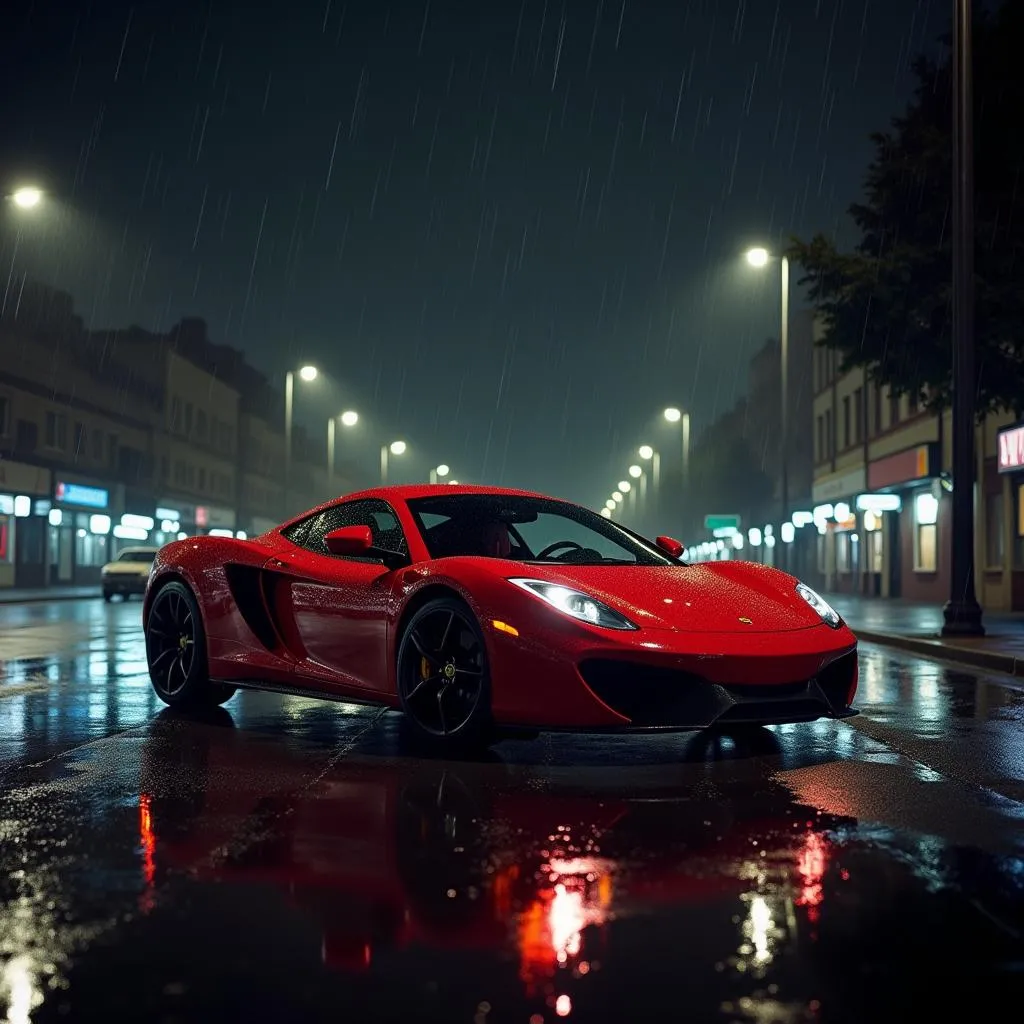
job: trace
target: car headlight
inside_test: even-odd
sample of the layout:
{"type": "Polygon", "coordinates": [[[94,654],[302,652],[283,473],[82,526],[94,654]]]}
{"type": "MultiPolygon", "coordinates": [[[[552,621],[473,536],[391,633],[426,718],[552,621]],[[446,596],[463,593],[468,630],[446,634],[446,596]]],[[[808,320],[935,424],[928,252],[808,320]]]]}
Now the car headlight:
{"type": "Polygon", "coordinates": [[[619,612],[585,593],[540,580],[517,578],[510,578],[509,582],[538,597],[557,610],[577,620],[607,629],[626,630],[634,630],[640,628],[619,612]]]}
{"type": "Polygon", "coordinates": [[[818,594],[803,583],[797,583],[795,590],[814,610],[820,616],[824,623],[835,629],[841,628],[842,620],[838,613],[818,594]]]}

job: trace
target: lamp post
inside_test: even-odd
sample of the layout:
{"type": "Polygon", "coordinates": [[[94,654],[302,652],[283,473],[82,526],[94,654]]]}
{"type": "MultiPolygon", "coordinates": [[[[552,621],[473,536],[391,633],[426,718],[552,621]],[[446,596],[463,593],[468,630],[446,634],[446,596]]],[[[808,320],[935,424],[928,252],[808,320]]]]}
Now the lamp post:
{"type": "MultiPolygon", "coordinates": [[[[780,491],[781,509],[780,522],[788,521],[790,515],[789,504],[788,461],[788,413],[789,333],[790,266],[788,257],[784,255],[780,259],[781,314],[780,325],[780,394],[781,398],[780,419],[780,491]]],[[[759,269],[764,267],[771,261],[771,256],[767,249],[756,247],[749,250],[746,254],[747,261],[751,266],[759,269]]],[[[788,562],[788,552],[784,548],[782,558],[784,562],[788,562]]]]}
{"type": "Polygon", "coordinates": [[[450,472],[450,467],[446,464],[441,464],[430,471],[430,484],[437,484],[442,479],[446,478],[450,472]]]}
{"type": "Polygon", "coordinates": [[[407,446],[404,441],[398,440],[388,445],[382,445],[380,466],[381,470],[381,481],[382,485],[386,485],[388,481],[390,455],[401,456],[406,452],[407,446]]]}
{"type": "MultiPolygon", "coordinates": [[[[289,506],[293,452],[292,447],[294,390],[295,370],[289,370],[286,375],[285,386],[285,479],[284,492],[285,516],[289,506]]],[[[308,383],[315,381],[319,375],[316,367],[309,365],[304,365],[298,371],[299,376],[302,381],[308,383]]]]}
{"type": "Polygon", "coordinates": [[[335,451],[336,429],[336,419],[340,419],[343,426],[347,428],[353,427],[358,423],[359,417],[355,411],[347,410],[338,417],[332,417],[328,420],[327,429],[327,455],[329,488],[333,495],[335,468],[336,464],[335,451]]]}
{"type": "Polygon", "coordinates": [[[954,0],[952,69],[953,151],[952,257],[953,283],[952,380],[953,392],[952,427],[952,464],[953,474],[950,597],[944,608],[943,635],[984,635],[982,612],[975,593],[974,541],[974,514],[976,385],[974,303],[974,208],[972,37],[972,0],[954,0]]]}

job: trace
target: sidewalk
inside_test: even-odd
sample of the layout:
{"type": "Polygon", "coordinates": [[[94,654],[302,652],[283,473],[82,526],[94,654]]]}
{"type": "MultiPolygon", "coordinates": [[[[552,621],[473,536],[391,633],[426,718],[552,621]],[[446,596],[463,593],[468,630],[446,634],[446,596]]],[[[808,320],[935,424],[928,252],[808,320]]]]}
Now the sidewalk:
{"type": "Polygon", "coordinates": [[[56,586],[36,588],[0,588],[0,605],[44,602],[53,601],[87,599],[87,598],[100,599],[102,595],[99,584],[89,586],[56,586]]]}
{"type": "Polygon", "coordinates": [[[914,653],[1017,676],[1024,676],[1024,613],[984,613],[983,622],[986,633],[984,637],[942,638],[941,631],[944,622],[942,606],[891,599],[834,594],[824,596],[848,623],[860,640],[900,648],[914,653]]]}

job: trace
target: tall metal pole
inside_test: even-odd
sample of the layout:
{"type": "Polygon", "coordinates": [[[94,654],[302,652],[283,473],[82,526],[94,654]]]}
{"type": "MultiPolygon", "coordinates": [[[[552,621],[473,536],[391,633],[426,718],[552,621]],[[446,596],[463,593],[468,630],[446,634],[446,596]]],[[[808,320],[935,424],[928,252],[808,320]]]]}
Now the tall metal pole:
{"type": "Polygon", "coordinates": [[[288,517],[290,506],[291,466],[292,460],[293,401],[294,385],[294,372],[290,370],[286,375],[285,398],[285,453],[284,518],[288,517]]]}
{"type": "MultiPolygon", "coordinates": [[[[790,294],[788,257],[783,256],[781,260],[781,322],[780,326],[781,434],[780,439],[781,447],[780,458],[781,480],[780,494],[782,506],[780,524],[788,520],[790,515],[789,502],[788,458],[788,421],[790,413],[788,405],[789,333],[789,302],[790,294]]],[[[789,560],[787,546],[782,544],[782,569],[788,569],[789,560]]]]}
{"type": "Polygon", "coordinates": [[[380,466],[381,478],[381,484],[383,485],[387,484],[389,463],[388,454],[388,445],[382,445],[381,450],[380,466]]]}
{"type": "Polygon", "coordinates": [[[974,245],[972,27],[972,0],[954,0],[952,71],[953,195],[953,303],[952,376],[953,388],[952,451],[953,471],[950,597],[944,608],[943,635],[984,635],[982,612],[975,591],[974,542],[975,420],[974,245]]]}
{"type": "Polygon", "coordinates": [[[335,462],[335,445],[336,421],[333,416],[328,420],[327,429],[327,454],[328,474],[329,494],[333,498],[334,484],[335,462]]]}

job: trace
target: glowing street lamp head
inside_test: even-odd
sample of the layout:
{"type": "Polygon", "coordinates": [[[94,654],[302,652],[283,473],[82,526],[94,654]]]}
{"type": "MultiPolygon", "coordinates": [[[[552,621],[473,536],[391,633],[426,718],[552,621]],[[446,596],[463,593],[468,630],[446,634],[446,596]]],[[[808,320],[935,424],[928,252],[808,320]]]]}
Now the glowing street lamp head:
{"type": "Polygon", "coordinates": [[[618,490],[622,492],[629,492],[631,488],[631,483],[627,480],[623,480],[618,483],[618,490]]]}
{"type": "Polygon", "coordinates": [[[639,465],[631,465],[628,470],[629,475],[635,479],[637,479],[642,476],[643,470],[639,465]]]}
{"type": "Polygon", "coordinates": [[[12,197],[15,204],[22,209],[31,209],[37,206],[42,201],[43,195],[42,191],[35,187],[22,187],[15,190],[12,197]]]}
{"type": "Polygon", "coordinates": [[[623,502],[623,494],[619,491],[614,491],[611,497],[613,501],[617,504],[623,502]]]}
{"type": "Polygon", "coordinates": [[[642,445],[637,452],[642,460],[649,460],[654,456],[654,451],[652,447],[648,445],[642,445]]]}
{"type": "Polygon", "coordinates": [[[608,499],[605,504],[605,509],[610,511],[614,510],[616,506],[616,502],[612,499],[608,499]]]}
{"type": "Polygon", "coordinates": [[[601,509],[600,513],[602,517],[607,518],[611,518],[611,510],[606,507],[601,509]]]}
{"type": "Polygon", "coordinates": [[[679,422],[683,416],[681,412],[678,408],[670,407],[665,409],[663,414],[666,421],[673,423],[679,422]]]}
{"type": "Polygon", "coordinates": [[[300,378],[305,382],[311,382],[317,379],[318,375],[318,371],[317,368],[311,365],[305,365],[300,368],[299,373],[300,378]]]}
{"type": "Polygon", "coordinates": [[[746,258],[749,265],[756,268],[763,268],[768,264],[770,257],[768,250],[762,247],[754,247],[747,251],[746,258]]]}
{"type": "Polygon", "coordinates": [[[353,427],[358,423],[359,417],[357,412],[349,410],[342,413],[340,419],[344,427],[353,427]]]}
{"type": "Polygon", "coordinates": [[[394,455],[399,456],[405,453],[407,449],[407,445],[404,441],[399,440],[390,444],[390,452],[394,455]]]}
{"type": "Polygon", "coordinates": [[[442,464],[437,466],[435,471],[438,477],[442,478],[447,477],[450,471],[450,467],[446,464],[442,464]]]}

